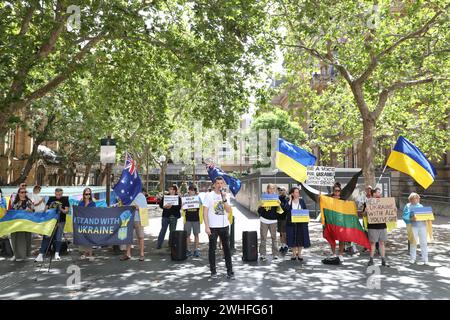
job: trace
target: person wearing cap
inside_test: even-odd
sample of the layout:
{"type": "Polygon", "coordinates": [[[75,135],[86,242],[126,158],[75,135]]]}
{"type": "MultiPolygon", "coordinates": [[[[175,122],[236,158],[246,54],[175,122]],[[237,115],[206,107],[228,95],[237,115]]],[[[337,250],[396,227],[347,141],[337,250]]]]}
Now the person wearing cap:
{"type": "Polygon", "coordinates": [[[55,188],[55,196],[48,199],[45,209],[45,211],[49,209],[56,208],[59,215],[57,225],[52,236],[44,236],[41,245],[40,252],[34,262],[42,262],[44,254],[48,252],[51,245],[52,237],[56,244],[54,260],[59,262],[61,259],[59,254],[62,244],[62,239],[64,228],[66,221],[66,216],[69,210],[70,205],[67,197],[63,197],[63,189],[59,188],[55,188]]]}
{"type": "MultiPolygon", "coordinates": [[[[201,217],[202,213],[201,210],[201,206],[198,208],[181,209],[183,214],[185,223],[184,225],[184,229],[187,233],[187,256],[191,256],[192,252],[189,250],[190,240],[190,236],[192,232],[194,235],[194,244],[193,257],[200,257],[199,244],[199,237],[201,221],[201,217]]],[[[190,185],[188,189],[188,196],[193,197],[197,195],[197,189],[194,185],[190,185]]]]}

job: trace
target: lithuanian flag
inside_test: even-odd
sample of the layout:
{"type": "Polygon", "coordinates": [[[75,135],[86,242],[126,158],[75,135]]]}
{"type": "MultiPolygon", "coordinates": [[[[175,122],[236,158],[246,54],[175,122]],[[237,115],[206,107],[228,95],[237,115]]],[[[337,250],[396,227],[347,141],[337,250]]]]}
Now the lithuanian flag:
{"type": "Polygon", "coordinates": [[[410,176],[426,190],[434,181],[436,174],[436,170],[422,152],[413,144],[404,137],[400,136],[395,145],[387,161],[386,165],[394,169],[404,173],[410,176]]]}
{"type": "Polygon", "coordinates": [[[346,242],[354,242],[370,250],[370,243],[358,218],[356,205],[354,201],[347,201],[320,195],[320,206],[322,221],[325,226],[324,233],[324,238],[331,244],[335,243],[336,240],[346,242]]]}
{"type": "Polygon", "coordinates": [[[283,139],[279,138],[278,141],[278,149],[276,153],[276,167],[286,173],[287,175],[300,182],[305,182],[307,177],[307,166],[311,166],[315,164],[316,157],[305,150],[283,139]]]}
{"type": "Polygon", "coordinates": [[[31,232],[49,236],[52,234],[55,225],[57,221],[58,215],[55,209],[50,209],[49,211],[36,213],[22,210],[8,210],[0,219],[0,237],[16,232],[22,231],[27,232],[31,232]]]}

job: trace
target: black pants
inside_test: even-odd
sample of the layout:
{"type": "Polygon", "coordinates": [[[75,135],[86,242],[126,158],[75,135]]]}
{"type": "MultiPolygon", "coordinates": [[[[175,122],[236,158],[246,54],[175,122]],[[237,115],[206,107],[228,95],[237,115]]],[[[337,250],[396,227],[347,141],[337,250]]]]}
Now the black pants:
{"type": "Polygon", "coordinates": [[[232,269],[231,252],[230,247],[229,226],[221,228],[210,228],[211,234],[209,237],[209,257],[210,269],[212,273],[216,273],[216,261],[215,252],[217,244],[217,238],[219,237],[221,241],[226,263],[227,273],[231,273],[232,269]]]}

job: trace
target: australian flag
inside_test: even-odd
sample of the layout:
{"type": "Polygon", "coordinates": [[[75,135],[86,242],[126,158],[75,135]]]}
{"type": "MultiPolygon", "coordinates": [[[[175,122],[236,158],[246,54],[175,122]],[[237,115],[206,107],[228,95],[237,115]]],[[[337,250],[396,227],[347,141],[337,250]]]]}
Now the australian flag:
{"type": "Polygon", "coordinates": [[[233,194],[235,196],[239,191],[241,187],[241,181],[238,179],[231,176],[226,173],[221,169],[214,166],[214,164],[209,164],[207,167],[207,171],[210,179],[213,183],[217,176],[222,176],[225,181],[227,184],[230,190],[233,194]]]}
{"type": "Polygon", "coordinates": [[[137,171],[136,164],[128,152],[126,156],[125,166],[122,172],[120,179],[113,189],[115,193],[120,199],[123,205],[130,205],[135,198],[142,190],[142,183],[137,171]]]}

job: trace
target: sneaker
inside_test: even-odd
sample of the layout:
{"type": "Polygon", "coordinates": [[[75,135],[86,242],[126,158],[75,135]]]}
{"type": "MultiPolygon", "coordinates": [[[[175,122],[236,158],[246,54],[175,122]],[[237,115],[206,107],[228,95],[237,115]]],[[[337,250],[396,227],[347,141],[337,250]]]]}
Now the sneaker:
{"type": "Polygon", "coordinates": [[[427,261],[426,261],[422,263],[424,264],[422,265],[426,266],[430,266],[430,263],[427,261]]]}
{"type": "Polygon", "coordinates": [[[34,261],[37,262],[43,262],[43,254],[40,253],[36,258],[34,261]]]}
{"type": "Polygon", "coordinates": [[[415,260],[410,259],[409,262],[411,264],[415,264],[415,260]]]}
{"type": "Polygon", "coordinates": [[[57,261],[61,261],[61,259],[58,253],[55,253],[54,260],[57,261]]]}
{"type": "Polygon", "coordinates": [[[265,256],[260,256],[260,260],[262,261],[266,261],[267,260],[265,256]]]}
{"type": "Polygon", "coordinates": [[[189,257],[193,256],[192,255],[192,252],[189,250],[186,251],[186,256],[189,257]]]}
{"type": "Polygon", "coordinates": [[[227,279],[231,280],[235,280],[234,272],[228,272],[227,275],[227,279]]]}
{"type": "Polygon", "coordinates": [[[374,263],[372,258],[370,258],[369,263],[368,261],[367,266],[371,266],[375,264],[374,263]]]}
{"type": "Polygon", "coordinates": [[[344,257],[341,255],[338,256],[338,257],[341,263],[345,262],[344,261],[344,257]]]}
{"type": "Polygon", "coordinates": [[[280,247],[278,251],[281,253],[285,252],[284,251],[284,247],[282,247],[284,246],[280,247]]]}
{"type": "Polygon", "coordinates": [[[200,251],[199,250],[195,250],[194,253],[194,257],[200,257],[200,251]]]}
{"type": "Polygon", "coordinates": [[[13,256],[8,260],[11,261],[16,261],[16,257],[14,256],[13,256]]]}
{"type": "Polygon", "coordinates": [[[217,272],[211,272],[211,274],[210,278],[213,279],[217,279],[218,277],[217,272]]]}
{"type": "Polygon", "coordinates": [[[157,245],[156,249],[158,249],[158,250],[162,248],[162,246],[161,245],[157,245]]]}

